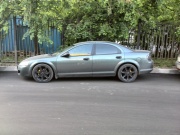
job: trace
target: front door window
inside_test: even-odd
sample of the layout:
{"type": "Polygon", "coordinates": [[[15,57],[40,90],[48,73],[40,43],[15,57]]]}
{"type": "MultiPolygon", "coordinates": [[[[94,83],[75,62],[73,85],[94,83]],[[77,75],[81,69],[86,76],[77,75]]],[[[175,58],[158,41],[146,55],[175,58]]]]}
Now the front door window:
{"type": "Polygon", "coordinates": [[[70,56],[87,56],[91,55],[92,49],[92,44],[87,44],[85,45],[81,45],[74,48],[69,51],[70,56]]]}

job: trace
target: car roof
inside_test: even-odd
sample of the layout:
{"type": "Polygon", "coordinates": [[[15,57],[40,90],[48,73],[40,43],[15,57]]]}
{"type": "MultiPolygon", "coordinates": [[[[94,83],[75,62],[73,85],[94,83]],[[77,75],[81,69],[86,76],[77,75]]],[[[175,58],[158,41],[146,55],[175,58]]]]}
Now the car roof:
{"type": "Polygon", "coordinates": [[[105,43],[117,45],[121,45],[114,42],[106,41],[84,41],[86,42],[81,42],[74,44],[76,46],[77,45],[91,43],[105,43]]]}
{"type": "Polygon", "coordinates": [[[87,41],[83,42],[80,42],[73,45],[76,46],[83,44],[94,43],[92,44],[97,43],[101,43],[114,45],[118,47],[122,46],[121,47],[121,49],[122,49],[127,52],[132,52],[132,50],[131,49],[124,46],[120,44],[114,42],[106,41],[87,41]]]}

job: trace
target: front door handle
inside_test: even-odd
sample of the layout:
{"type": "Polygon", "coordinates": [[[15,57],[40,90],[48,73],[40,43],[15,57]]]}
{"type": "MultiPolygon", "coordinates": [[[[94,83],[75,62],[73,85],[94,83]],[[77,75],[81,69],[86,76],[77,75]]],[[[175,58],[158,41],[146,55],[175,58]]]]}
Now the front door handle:
{"type": "Polygon", "coordinates": [[[116,56],[117,59],[121,59],[123,57],[119,56],[116,56]]]}
{"type": "Polygon", "coordinates": [[[82,59],[88,61],[90,59],[88,58],[84,58],[82,59]]]}

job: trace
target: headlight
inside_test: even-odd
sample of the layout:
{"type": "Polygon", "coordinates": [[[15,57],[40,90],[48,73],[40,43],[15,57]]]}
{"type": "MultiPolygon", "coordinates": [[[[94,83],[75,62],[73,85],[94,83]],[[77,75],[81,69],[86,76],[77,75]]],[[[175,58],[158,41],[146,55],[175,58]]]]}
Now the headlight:
{"type": "Polygon", "coordinates": [[[23,61],[18,65],[23,66],[27,66],[29,63],[29,61],[23,61]]]}

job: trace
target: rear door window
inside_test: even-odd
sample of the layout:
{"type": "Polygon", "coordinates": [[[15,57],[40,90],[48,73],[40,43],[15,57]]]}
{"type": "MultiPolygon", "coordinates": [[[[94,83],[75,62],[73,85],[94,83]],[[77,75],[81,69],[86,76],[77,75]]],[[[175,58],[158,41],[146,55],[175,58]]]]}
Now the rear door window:
{"type": "Polygon", "coordinates": [[[103,55],[107,54],[105,55],[112,54],[116,54],[120,53],[120,50],[116,47],[112,45],[104,44],[96,44],[96,49],[95,54],[98,55],[103,55]]]}
{"type": "Polygon", "coordinates": [[[70,50],[69,51],[70,56],[86,56],[91,55],[92,51],[92,49],[93,45],[91,44],[83,44],[85,45],[81,45],[74,48],[70,50]]]}

